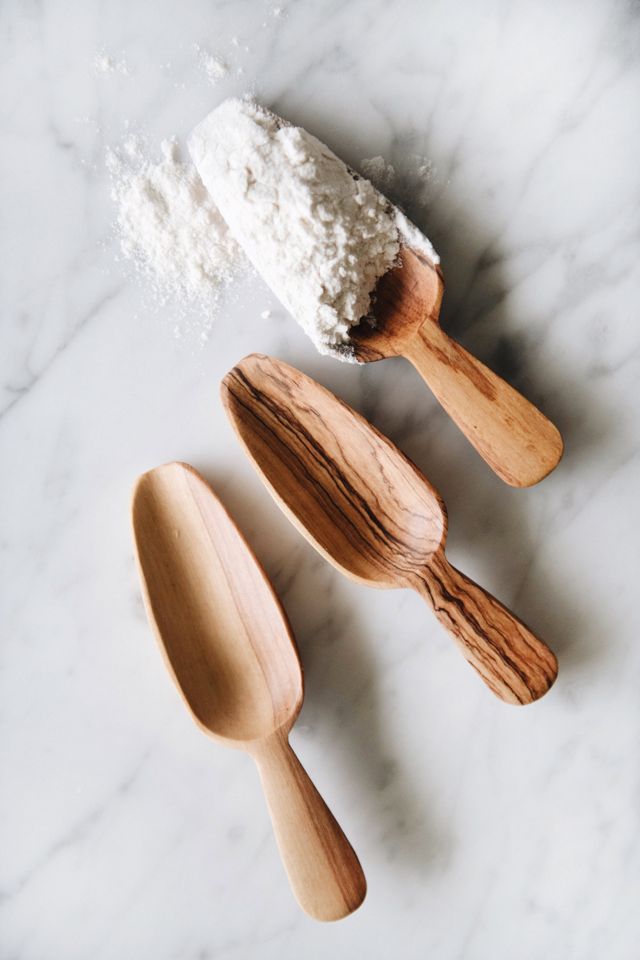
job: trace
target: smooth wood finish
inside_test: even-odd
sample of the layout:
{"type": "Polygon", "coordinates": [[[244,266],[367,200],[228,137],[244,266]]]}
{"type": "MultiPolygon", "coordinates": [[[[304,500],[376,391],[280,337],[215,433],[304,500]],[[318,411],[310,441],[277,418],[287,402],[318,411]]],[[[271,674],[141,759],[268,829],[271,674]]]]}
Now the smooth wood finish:
{"type": "Polygon", "coordinates": [[[559,431],[541,412],[513,388],[443,332],[439,324],[439,315],[443,292],[442,273],[428,259],[407,248],[402,253],[402,265],[388,272],[377,284],[373,311],[376,325],[364,322],[350,332],[357,358],[365,362],[396,356],[408,357],[439,401],[486,462],[502,480],[513,486],[524,487],[537,483],[553,470],[562,456],[563,444],[559,431]]]}
{"type": "Polygon", "coordinates": [[[509,703],[524,704],[536,700],[551,687],[557,674],[557,661],[551,650],[497,600],[450,565],[444,553],[448,521],[444,502],[414,464],[362,417],[313,380],[279,360],[255,354],[245,358],[222,380],[223,403],[240,439],[273,496],[300,531],[336,567],[355,580],[378,587],[410,587],[419,591],[433,608],[442,624],[452,633],[464,655],[496,695],[509,703]]]}
{"type": "Polygon", "coordinates": [[[170,463],[144,474],[136,484],[132,509],[134,536],[147,611],[172,675],[196,723],[210,736],[251,753],[258,766],[280,851],[295,896],[306,913],[319,920],[337,920],[354,911],[365,897],[366,883],[358,858],[289,745],[288,734],[303,702],[303,675],[288,621],[269,580],[227,512],[200,475],[186,464],[170,463]]]}

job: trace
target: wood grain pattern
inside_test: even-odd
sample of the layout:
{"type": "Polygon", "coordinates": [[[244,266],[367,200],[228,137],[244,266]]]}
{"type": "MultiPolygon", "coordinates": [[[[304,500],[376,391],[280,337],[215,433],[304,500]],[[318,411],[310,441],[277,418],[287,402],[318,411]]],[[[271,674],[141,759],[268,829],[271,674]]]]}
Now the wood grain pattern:
{"type": "Polygon", "coordinates": [[[195,721],[204,732],[230,746],[246,750],[258,764],[279,848],[294,893],[305,912],[319,920],[338,920],[358,908],[366,893],[366,881],[356,854],[288,744],[288,734],[303,702],[303,674],[289,623],[268,578],[227,512],[202,478],[186,464],[173,463],[151,470],[139,479],[134,492],[132,511],[134,538],[147,611],[171,673],[195,721]]]}
{"type": "Polygon", "coordinates": [[[494,597],[450,564],[441,550],[432,556],[417,582],[416,588],[432,607],[442,625],[452,634],[463,655],[478,672],[488,687],[500,698],[511,703],[528,703],[544,695],[557,677],[557,661],[554,654],[512,613],[494,597]]]}
{"type": "Polygon", "coordinates": [[[374,314],[376,325],[364,323],[351,332],[357,357],[364,362],[405,355],[416,368],[439,401],[486,462],[502,480],[513,486],[524,487],[537,483],[552,471],[562,457],[563,443],[559,431],[534,405],[446,334],[439,325],[439,315],[444,286],[440,269],[414,251],[406,249],[402,256],[402,265],[387,273],[379,282],[375,293],[374,314]]]}
{"type": "Polygon", "coordinates": [[[244,359],[223,379],[222,400],[241,442],[271,492],[289,518],[322,555],[350,578],[379,587],[410,587],[419,591],[434,609],[442,624],[452,633],[465,656],[496,695],[507,702],[523,704],[539,699],[551,686],[557,674],[557,660],[548,647],[498,601],[448,564],[444,552],[448,522],[444,502],[414,464],[362,417],[320,385],[288,365],[269,357],[254,354],[244,359]]]}

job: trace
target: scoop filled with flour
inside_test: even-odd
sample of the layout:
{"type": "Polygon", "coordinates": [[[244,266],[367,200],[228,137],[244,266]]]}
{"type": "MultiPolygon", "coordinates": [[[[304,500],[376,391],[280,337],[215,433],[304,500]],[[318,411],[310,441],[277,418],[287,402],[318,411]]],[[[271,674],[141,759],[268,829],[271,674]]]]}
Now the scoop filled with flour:
{"type": "Polygon", "coordinates": [[[348,331],[370,313],[372,294],[378,280],[398,261],[403,243],[411,244],[437,264],[438,258],[428,240],[368,181],[355,174],[329,148],[302,128],[293,126],[251,100],[228,99],[207,116],[191,135],[188,148],[202,181],[239,244],[277,296],[311,338],[320,352],[355,361],[348,331]]]}

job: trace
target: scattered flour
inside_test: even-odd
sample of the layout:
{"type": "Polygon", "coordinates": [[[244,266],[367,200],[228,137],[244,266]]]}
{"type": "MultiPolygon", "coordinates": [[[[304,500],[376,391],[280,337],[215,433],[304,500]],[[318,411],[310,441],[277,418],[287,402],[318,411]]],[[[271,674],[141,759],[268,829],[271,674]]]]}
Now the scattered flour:
{"type": "Polygon", "coordinates": [[[178,307],[196,304],[203,308],[203,319],[200,329],[201,339],[207,339],[213,312],[221,289],[233,276],[237,268],[246,262],[242,253],[204,187],[194,166],[181,160],[175,140],[166,140],[161,144],[162,159],[154,163],[144,157],[142,138],[131,135],[125,141],[121,153],[107,152],[107,166],[112,178],[112,194],[117,206],[117,230],[123,255],[150,281],[155,296],[162,302],[172,299],[178,307]]]}
{"type": "MultiPolygon", "coordinates": [[[[354,173],[322,143],[302,128],[295,127],[248,99],[222,102],[194,131],[189,146],[195,164],[182,159],[174,139],[162,142],[160,159],[151,159],[146,141],[125,122],[126,135],[117,151],[108,151],[107,159],[117,211],[116,228],[123,256],[133,264],[158,302],[172,301],[178,318],[175,334],[207,340],[221,291],[249,266],[245,254],[321,351],[348,361],[354,359],[349,337],[350,329],[369,313],[376,281],[399,259],[403,243],[417,248],[437,263],[438,259],[429,241],[380,191],[392,190],[402,203],[407,185],[414,200],[422,184],[432,177],[432,167],[424,157],[413,156],[409,172],[398,178],[392,165],[379,156],[362,159],[360,166],[367,180],[354,173]]],[[[224,62],[196,45],[201,63],[213,83],[229,71],[224,62]]],[[[100,52],[93,63],[98,72],[128,71],[126,62],[100,52]]],[[[260,318],[268,320],[273,312],[264,309],[260,318]]],[[[241,45],[235,36],[230,45],[241,45]]]]}
{"type": "Polygon", "coordinates": [[[123,142],[122,148],[129,160],[134,161],[143,162],[143,157],[144,143],[141,137],[135,134],[130,134],[123,142]]]}
{"type": "Polygon", "coordinates": [[[413,155],[412,159],[415,166],[416,175],[420,178],[428,182],[436,178],[435,169],[432,161],[424,156],[418,155],[413,155]]]}
{"type": "Polygon", "coordinates": [[[370,158],[363,158],[360,162],[360,166],[363,174],[369,180],[380,190],[384,192],[392,187],[396,176],[394,167],[381,156],[377,156],[370,158]]]}
{"type": "Polygon", "coordinates": [[[398,260],[402,242],[418,248],[437,264],[438,258],[426,237],[368,181],[355,175],[329,148],[303,129],[292,125],[250,100],[227,99],[194,130],[189,142],[190,153],[208,191],[251,261],[320,351],[352,362],[355,356],[349,342],[349,330],[370,312],[371,296],[378,279],[398,260]]]}
{"type": "Polygon", "coordinates": [[[402,174],[398,174],[394,167],[381,156],[363,158],[360,162],[361,172],[383,192],[390,192],[402,203],[406,203],[419,208],[425,208],[429,206],[432,191],[439,181],[432,161],[422,155],[414,154],[403,154],[402,174]]]}
{"type": "Polygon", "coordinates": [[[210,83],[215,84],[224,78],[229,72],[229,68],[225,62],[218,57],[213,55],[209,55],[204,58],[203,63],[206,75],[210,83]]]}
{"type": "Polygon", "coordinates": [[[222,58],[209,52],[202,48],[199,44],[195,44],[195,49],[198,55],[199,62],[209,82],[214,86],[229,75],[229,66],[222,58]]]}
{"type": "Polygon", "coordinates": [[[104,74],[117,72],[124,76],[130,76],[131,72],[123,56],[118,59],[110,55],[104,51],[98,51],[94,57],[92,62],[94,70],[97,74],[104,74]]]}

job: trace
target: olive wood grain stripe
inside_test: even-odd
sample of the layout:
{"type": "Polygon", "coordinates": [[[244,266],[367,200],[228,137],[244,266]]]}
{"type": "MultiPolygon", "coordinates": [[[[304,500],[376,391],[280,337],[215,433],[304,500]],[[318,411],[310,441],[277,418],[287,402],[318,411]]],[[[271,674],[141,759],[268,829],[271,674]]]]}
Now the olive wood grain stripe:
{"type": "Polygon", "coordinates": [[[558,665],[551,650],[499,602],[448,564],[444,551],[447,528],[446,508],[439,495],[414,464],[359,414],[300,371],[270,357],[251,355],[238,364],[223,380],[223,403],[241,440],[270,491],[294,524],[329,561],[351,578],[375,587],[409,587],[419,590],[458,643],[464,655],[495,694],[510,703],[529,703],[543,695],[554,682],[558,665]]]}
{"type": "Polygon", "coordinates": [[[557,676],[557,659],[550,649],[543,643],[513,614],[493,596],[450,564],[444,553],[434,554],[417,579],[416,588],[433,608],[439,620],[452,634],[464,656],[494,693],[507,702],[522,704],[534,701],[548,691],[557,676]]]}
{"type": "MultiPolygon", "coordinates": [[[[379,515],[373,512],[366,496],[361,495],[349,480],[348,473],[341,470],[337,461],[329,461],[323,448],[315,437],[302,427],[290,408],[276,403],[270,395],[261,393],[236,367],[228,376],[226,383],[256,434],[262,434],[266,445],[279,455],[297,481],[316,491],[319,505],[333,526],[348,530],[351,536],[374,564],[379,564],[382,571],[387,571],[389,560],[381,564],[379,548],[393,545],[393,567],[398,576],[407,577],[423,560],[423,551],[411,552],[401,538],[395,535],[391,526],[385,527],[379,515]],[[234,381],[251,395],[254,402],[250,403],[241,389],[234,390],[234,381]]],[[[371,446],[370,456],[375,459],[376,447],[371,446]]]]}

